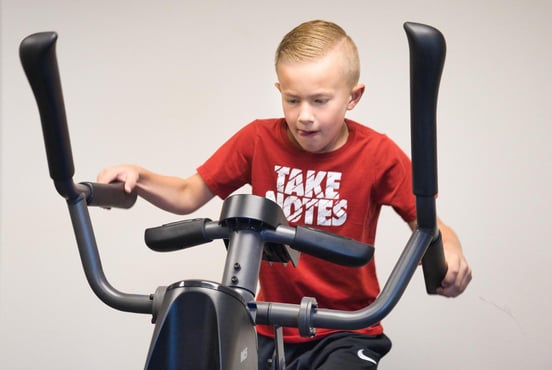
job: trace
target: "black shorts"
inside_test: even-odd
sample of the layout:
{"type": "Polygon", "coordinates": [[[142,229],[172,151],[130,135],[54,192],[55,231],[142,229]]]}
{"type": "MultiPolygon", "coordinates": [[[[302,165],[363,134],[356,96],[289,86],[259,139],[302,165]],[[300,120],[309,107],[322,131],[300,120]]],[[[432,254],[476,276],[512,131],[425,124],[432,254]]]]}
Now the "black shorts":
{"type": "MultiPolygon", "coordinates": [[[[348,332],[339,332],[327,336],[319,340],[303,343],[286,343],[284,347],[286,362],[286,369],[295,370],[334,370],[339,369],[356,370],[367,369],[376,370],[380,360],[391,348],[391,341],[386,335],[370,336],[348,332]]],[[[258,335],[259,370],[270,370],[270,363],[274,350],[274,339],[258,335]]]]}

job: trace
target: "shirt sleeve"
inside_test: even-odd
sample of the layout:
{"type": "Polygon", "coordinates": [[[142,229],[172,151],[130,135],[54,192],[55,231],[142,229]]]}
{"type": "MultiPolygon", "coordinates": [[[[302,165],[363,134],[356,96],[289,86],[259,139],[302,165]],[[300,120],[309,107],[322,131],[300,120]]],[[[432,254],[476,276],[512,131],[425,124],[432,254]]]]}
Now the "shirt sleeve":
{"type": "Polygon", "coordinates": [[[212,192],[223,199],[242,186],[251,183],[251,163],[252,155],[254,151],[256,132],[255,122],[252,122],[241,129],[227,141],[205,162],[197,168],[197,171],[212,192]]]}
{"type": "Polygon", "coordinates": [[[382,164],[382,173],[377,185],[376,189],[380,203],[383,205],[391,206],[401,217],[406,222],[410,222],[416,220],[416,206],[412,183],[412,167],[410,159],[407,156],[394,142],[389,140],[385,155],[379,157],[386,159],[382,164]]]}

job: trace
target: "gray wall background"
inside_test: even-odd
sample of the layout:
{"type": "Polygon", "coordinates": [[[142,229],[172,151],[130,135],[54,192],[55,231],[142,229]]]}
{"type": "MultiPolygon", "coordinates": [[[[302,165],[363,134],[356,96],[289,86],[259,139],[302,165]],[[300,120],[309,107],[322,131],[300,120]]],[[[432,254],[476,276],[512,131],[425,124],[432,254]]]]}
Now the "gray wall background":
{"type": "MultiPolygon", "coordinates": [[[[355,39],[361,52],[362,80],[368,88],[362,102],[349,116],[391,136],[409,152],[408,44],[401,23],[411,21],[431,24],[446,34],[448,53],[440,91],[439,114],[440,183],[439,214],[458,231],[474,271],[474,281],[464,296],[453,300],[425,295],[419,272],[398,306],[384,322],[388,334],[394,341],[394,348],[382,364],[381,369],[548,369],[552,305],[548,296],[551,287],[549,242],[551,198],[550,143],[552,33],[550,27],[551,1],[315,1],[204,1],[136,1],[2,0],[1,5],[0,360],[1,369],[141,369],[153,328],[148,317],[117,312],[102,304],[89,289],[82,272],[64,201],[58,197],[48,176],[37,109],[18,59],[18,45],[27,34],[53,29],[59,33],[58,54],[78,181],[94,180],[99,169],[115,163],[136,162],[159,172],[187,176],[235,131],[254,118],[281,116],[279,96],[274,86],[273,53],[282,36],[301,21],[321,17],[339,22],[355,39]]],[[[140,201],[131,211],[91,210],[106,274],[112,284],[124,292],[151,293],[157,286],[192,277],[220,279],[225,248],[220,243],[161,256],[145,248],[142,238],[144,228],[181,219],[140,201]]],[[[383,212],[377,243],[378,274],[384,281],[410,232],[391,211],[383,212]]],[[[221,200],[215,200],[190,217],[218,217],[221,200]]]]}

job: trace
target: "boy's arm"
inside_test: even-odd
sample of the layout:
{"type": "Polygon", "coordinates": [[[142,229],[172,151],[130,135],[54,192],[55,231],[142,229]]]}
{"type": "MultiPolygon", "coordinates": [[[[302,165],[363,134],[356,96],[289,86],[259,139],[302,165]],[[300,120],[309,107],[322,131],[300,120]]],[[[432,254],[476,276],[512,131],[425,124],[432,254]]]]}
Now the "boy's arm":
{"type": "Polygon", "coordinates": [[[199,208],[215,196],[214,195],[203,180],[197,173],[186,179],[158,174],[141,167],[134,165],[122,165],[108,168],[101,171],[96,180],[101,183],[109,183],[115,181],[120,181],[124,183],[125,191],[130,192],[135,188],[140,196],[157,207],[176,214],[188,214],[199,208]]]}
{"type": "MultiPolygon", "coordinates": [[[[461,244],[456,234],[453,230],[438,219],[437,222],[442,235],[444,254],[448,267],[447,273],[441,284],[441,287],[436,290],[438,294],[448,297],[455,297],[459,295],[466,289],[472,278],[472,274],[471,269],[463,253],[461,244]]],[[[417,222],[413,221],[408,224],[413,231],[417,226],[417,222]]]]}

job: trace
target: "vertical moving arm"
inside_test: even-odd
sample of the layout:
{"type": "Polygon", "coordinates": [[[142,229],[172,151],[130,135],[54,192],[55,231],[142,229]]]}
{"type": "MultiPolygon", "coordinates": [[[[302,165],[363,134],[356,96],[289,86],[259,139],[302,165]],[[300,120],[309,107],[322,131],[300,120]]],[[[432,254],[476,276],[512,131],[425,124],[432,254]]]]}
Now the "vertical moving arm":
{"type": "Polygon", "coordinates": [[[409,42],[410,58],[411,139],[412,147],[413,185],[413,191],[416,197],[418,228],[426,230],[433,230],[435,235],[422,260],[426,289],[428,293],[434,294],[448,271],[444,256],[441,236],[437,226],[437,221],[435,199],[438,193],[437,137],[436,130],[436,116],[439,87],[446,54],[446,42],[441,32],[431,26],[408,22],[403,25],[409,42]]]}
{"type": "Polygon", "coordinates": [[[39,110],[50,175],[59,193],[68,200],[74,200],[80,198],[80,193],[73,184],[74,166],[61,85],[55,49],[57,38],[57,34],[53,32],[45,32],[31,35],[23,40],[20,46],[20,59],[34,94],[39,110]]]}
{"type": "Polygon", "coordinates": [[[128,208],[133,205],[136,199],[136,194],[126,195],[120,184],[106,185],[90,184],[77,184],[73,183],[74,167],[71,146],[55,49],[58,34],[51,32],[44,32],[31,35],[22,41],[20,47],[20,59],[36,99],[40,115],[50,175],[59,194],[66,199],[78,244],[80,256],[89,285],[99,298],[108,305],[119,310],[141,313],[152,313],[152,302],[149,296],[122,293],[113,288],[104,275],[88,211],[88,204],[128,208]]]}

